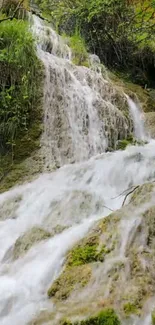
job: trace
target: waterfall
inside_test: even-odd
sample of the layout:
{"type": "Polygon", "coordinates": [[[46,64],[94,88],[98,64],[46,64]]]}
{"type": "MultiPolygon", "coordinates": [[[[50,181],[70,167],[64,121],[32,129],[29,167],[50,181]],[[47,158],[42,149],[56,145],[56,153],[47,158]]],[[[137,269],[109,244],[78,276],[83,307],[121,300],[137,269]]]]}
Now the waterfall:
{"type": "MultiPolygon", "coordinates": [[[[32,324],[33,319],[42,311],[55,311],[54,302],[49,301],[47,297],[47,290],[56,277],[61,273],[66,254],[79,240],[83,238],[96,221],[108,215],[113,211],[121,208],[125,195],[119,196],[127,189],[135,185],[144,183],[155,178],[155,142],[151,141],[143,146],[131,146],[122,151],[104,153],[105,149],[119,138],[127,135],[130,130],[131,126],[129,121],[118,107],[116,100],[118,93],[114,86],[99,73],[84,67],[76,67],[71,62],[71,51],[68,46],[52,29],[42,24],[39,18],[34,17],[33,33],[39,37],[38,54],[45,66],[45,84],[44,91],[45,129],[41,140],[42,154],[45,159],[45,171],[50,165],[62,167],[54,172],[44,173],[31,182],[14,188],[7,192],[0,195],[0,293],[0,325],[23,325],[32,324]],[[17,240],[22,236],[34,228],[43,230],[50,235],[44,240],[37,242],[18,258],[14,257],[14,250],[18,248],[17,240]],[[60,234],[55,234],[55,230],[58,226],[61,230],[60,234]]],[[[135,220],[121,224],[122,228],[122,244],[117,259],[120,263],[124,254],[130,234],[135,226],[135,220]]],[[[145,133],[143,127],[139,125],[139,115],[137,107],[132,100],[128,99],[133,116],[137,138],[144,139],[145,133]]],[[[123,108],[127,109],[126,97],[122,93],[119,98],[118,103],[123,102],[123,108]]]]}
{"type": "MultiPolygon", "coordinates": [[[[33,32],[38,38],[38,55],[45,67],[44,105],[45,119],[44,123],[45,127],[42,139],[42,153],[45,163],[45,168],[54,166],[58,167],[68,163],[83,161],[97,154],[104,152],[107,147],[114,147],[118,138],[126,138],[127,134],[131,132],[131,124],[129,119],[124,115],[123,110],[127,110],[126,98],[123,93],[120,95],[110,82],[102,76],[101,69],[89,69],[85,67],[73,65],[71,61],[72,54],[71,50],[62,38],[55,33],[52,28],[44,24],[38,17],[34,16],[33,32]],[[122,110],[118,109],[122,104],[122,110]]],[[[99,64],[96,58],[91,56],[90,60],[92,66],[95,59],[95,65],[99,64]]]]}
{"type": "Polygon", "coordinates": [[[133,118],[134,126],[134,131],[136,139],[139,140],[145,141],[148,140],[148,137],[145,130],[144,123],[144,115],[142,111],[138,106],[131,98],[127,96],[128,103],[132,118],[133,118]]]}

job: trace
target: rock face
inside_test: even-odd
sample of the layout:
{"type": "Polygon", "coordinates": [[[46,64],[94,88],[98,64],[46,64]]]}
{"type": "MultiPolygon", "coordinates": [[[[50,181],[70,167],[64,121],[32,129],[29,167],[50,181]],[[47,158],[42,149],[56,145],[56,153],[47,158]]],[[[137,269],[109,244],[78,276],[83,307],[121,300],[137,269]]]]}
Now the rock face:
{"type": "Polygon", "coordinates": [[[145,113],[145,125],[148,130],[149,133],[151,138],[155,139],[155,112],[147,112],[149,113],[145,113]]]}
{"type": "Polygon", "coordinates": [[[50,239],[48,238],[52,235],[51,234],[43,229],[35,227],[23,234],[23,236],[19,237],[15,243],[12,254],[13,255],[13,259],[16,259],[20,257],[24,254],[34,245],[43,240],[50,239]]]}
{"type": "Polygon", "coordinates": [[[133,317],[139,319],[143,319],[143,313],[147,308],[147,301],[155,296],[155,275],[154,271],[155,265],[155,204],[155,188],[154,183],[147,183],[137,188],[130,197],[128,205],[96,223],[96,225],[90,231],[86,238],[79,242],[67,255],[63,271],[48,291],[48,296],[53,298],[56,305],[57,310],[64,315],[73,320],[79,315],[85,318],[104,307],[112,308],[116,309],[122,320],[128,318],[129,324],[133,324],[133,317]]]}

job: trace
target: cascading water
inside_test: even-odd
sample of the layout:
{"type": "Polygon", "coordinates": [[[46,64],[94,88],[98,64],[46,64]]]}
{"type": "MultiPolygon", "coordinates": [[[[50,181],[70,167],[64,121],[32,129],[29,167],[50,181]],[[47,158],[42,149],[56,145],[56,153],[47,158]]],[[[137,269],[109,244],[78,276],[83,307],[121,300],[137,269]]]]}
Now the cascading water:
{"type": "MultiPolygon", "coordinates": [[[[72,64],[70,60],[72,55],[70,49],[58,35],[50,28],[42,23],[38,17],[34,16],[33,33],[38,36],[38,55],[44,64],[46,71],[44,92],[45,128],[42,140],[42,154],[45,159],[45,167],[61,166],[67,163],[83,161],[105,150],[107,146],[112,147],[116,142],[118,138],[126,138],[127,134],[131,132],[131,123],[119,108],[121,101],[124,110],[128,111],[126,99],[123,93],[119,95],[116,90],[102,75],[97,69],[89,69],[85,67],[78,67],[72,64]]],[[[93,65],[94,58],[90,57],[90,64],[93,65]]]]}
{"type": "Polygon", "coordinates": [[[142,111],[138,106],[131,98],[127,96],[128,103],[132,118],[133,118],[134,125],[134,129],[135,137],[139,140],[145,141],[148,140],[148,137],[145,130],[144,123],[144,115],[142,111]]]}
{"type": "MultiPolygon", "coordinates": [[[[56,162],[61,165],[66,162],[68,157],[78,162],[72,165],[67,165],[52,173],[43,174],[35,181],[15,188],[6,193],[0,195],[0,290],[1,294],[0,301],[0,325],[25,325],[29,323],[43,310],[52,309],[52,302],[47,299],[47,289],[61,271],[67,251],[79,240],[83,238],[95,221],[107,215],[112,211],[121,207],[124,198],[118,195],[133,185],[141,184],[155,177],[155,145],[154,140],[144,146],[129,147],[124,151],[100,154],[105,148],[107,142],[105,127],[93,103],[96,102],[109,113],[109,124],[112,120],[114,124],[128,123],[113,102],[113,95],[106,80],[85,68],[73,66],[69,60],[71,53],[67,46],[61,42],[56,34],[50,30],[55,40],[54,45],[52,40],[52,54],[43,51],[45,47],[45,28],[36,17],[35,20],[35,32],[41,35],[42,40],[41,47],[38,51],[46,69],[45,92],[45,129],[42,140],[43,153],[46,157],[46,165],[56,162]],[[16,259],[14,257],[14,249],[18,238],[34,227],[50,232],[52,237],[33,245],[27,252],[16,259]],[[59,226],[63,231],[56,235],[52,232],[59,226]],[[91,160],[80,162],[94,155],[91,160]]],[[[122,245],[117,260],[122,259],[130,233],[135,225],[134,218],[131,223],[122,224],[122,233],[126,234],[122,240],[122,245]]]]}

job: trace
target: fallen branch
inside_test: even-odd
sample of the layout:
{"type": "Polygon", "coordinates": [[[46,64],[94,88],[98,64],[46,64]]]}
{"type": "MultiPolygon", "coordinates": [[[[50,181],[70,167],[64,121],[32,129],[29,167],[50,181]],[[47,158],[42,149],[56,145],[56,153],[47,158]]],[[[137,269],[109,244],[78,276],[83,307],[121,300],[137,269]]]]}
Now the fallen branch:
{"type": "Polygon", "coordinates": [[[115,211],[110,208],[104,205],[103,206],[103,207],[111,211],[111,212],[115,211]]]}
{"type": "Polygon", "coordinates": [[[126,201],[127,197],[131,194],[138,188],[139,188],[140,185],[136,186],[135,185],[134,189],[133,189],[127,193],[123,201],[122,206],[123,207],[126,201]]]}
{"type": "Polygon", "coordinates": [[[131,186],[131,187],[125,190],[117,196],[116,197],[112,197],[111,199],[115,199],[120,197],[124,195],[126,195],[124,194],[135,186],[131,186]]]}

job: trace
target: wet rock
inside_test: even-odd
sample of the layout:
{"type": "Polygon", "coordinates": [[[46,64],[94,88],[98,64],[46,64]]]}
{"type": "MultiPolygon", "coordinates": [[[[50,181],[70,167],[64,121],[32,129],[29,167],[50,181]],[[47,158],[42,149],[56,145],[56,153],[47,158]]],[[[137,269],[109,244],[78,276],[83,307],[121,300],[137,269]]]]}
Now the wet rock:
{"type": "Polygon", "coordinates": [[[48,292],[48,297],[53,297],[58,311],[62,311],[63,315],[71,314],[68,319],[76,318],[80,314],[81,318],[87,315],[88,310],[92,312],[98,310],[101,306],[112,307],[116,309],[122,319],[128,319],[129,323],[132,323],[132,315],[136,315],[140,319],[144,306],[149,298],[155,295],[155,277],[154,273],[155,261],[154,257],[155,253],[155,208],[154,204],[155,196],[155,188],[154,183],[149,183],[139,186],[130,196],[129,203],[121,209],[96,223],[83,240],[82,240],[67,254],[63,272],[60,275],[54,282],[48,292]],[[102,259],[98,258],[102,250],[102,259]],[[63,310],[62,308],[61,301],[63,301],[63,310]],[[68,313],[71,307],[72,312],[68,313]]]}
{"type": "Polygon", "coordinates": [[[148,131],[148,132],[151,137],[151,138],[155,139],[155,112],[147,112],[149,113],[145,113],[145,126],[148,131]]]}
{"type": "Polygon", "coordinates": [[[48,289],[48,294],[49,298],[54,297],[59,300],[66,300],[70,295],[73,290],[77,290],[86,286],[91,276],[91,268],[87,265],[83,265],[75,268],[73,267],[67,268],[53,284],[49,290],[48,289]]]}
{"type": "Polygon", "coordinates": [[[45,230],[41,228],[33,227],[33,228],[29,230],[16,240],[13,250],[12,255],[13,255],[13,259],[16,259],[20,257],[24,254],[34,245],[38,243],[43,240],[45,240],[51,237],[51,234],[45,230]]]}
{"type": "Polygon", "coordinates": [[[17,217],[17,210],[20,205],[21,199],[22,201],[22,196],[20,195],[15,195],[15,196],[11,198],[11,197],[6,200],[0,204],[0,220],[12,219],[16,219],[17,217]]]}

